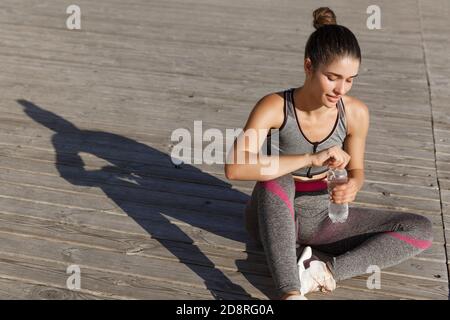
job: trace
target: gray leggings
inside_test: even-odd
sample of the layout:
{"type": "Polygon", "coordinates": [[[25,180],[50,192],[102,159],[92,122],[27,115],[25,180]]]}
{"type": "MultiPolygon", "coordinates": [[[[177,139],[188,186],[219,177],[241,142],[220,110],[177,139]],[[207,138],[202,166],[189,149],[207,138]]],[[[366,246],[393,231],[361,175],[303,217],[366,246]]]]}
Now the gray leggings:
{"type": "Polygon", "coordinates": [[[380,269],[396,265],[416,255],[432,245],[432,223],[426,218],[417,214],[378,211],[374,210],[368,211],[350,207],[346,223],[332,223],[328,216],[328,205],[329,197],[326,189],[312,192],[297,192],[292,175],[288,174],[273,180],[256,183],[245,211],[246,228],[252,238],[263,246],[270,271],[280,296],[292,290],[300,291],[300,284],[297,263],[298,256],[305,245],[312,246],[314,255],[327,263],[336,281],[342,280],[366,273],[369,266],[376,264],[380,269]]]}

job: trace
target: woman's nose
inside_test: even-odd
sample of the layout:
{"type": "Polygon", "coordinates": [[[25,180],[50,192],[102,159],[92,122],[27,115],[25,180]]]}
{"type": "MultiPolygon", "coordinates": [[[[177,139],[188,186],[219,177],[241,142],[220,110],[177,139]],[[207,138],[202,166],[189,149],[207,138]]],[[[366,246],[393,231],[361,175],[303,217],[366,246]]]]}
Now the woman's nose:
{"type": "Polygon", "coordinates": [[[345,86],[343,82],[341,83],[340,83],[335,87],[334,92],[337,96],[341,96],[344,95],[345,91],[345,86]]]}

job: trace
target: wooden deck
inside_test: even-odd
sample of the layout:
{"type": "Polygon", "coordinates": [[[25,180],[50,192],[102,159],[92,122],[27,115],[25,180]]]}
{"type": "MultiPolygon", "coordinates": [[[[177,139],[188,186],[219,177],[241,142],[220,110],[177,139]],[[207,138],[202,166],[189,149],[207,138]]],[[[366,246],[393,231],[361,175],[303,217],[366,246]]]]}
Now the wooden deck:
{"type": "MultiPolygon", "coordinates": [[[[269,299],[274,297],[274,290],[263,252],[249,243],[243,227],[242,211],[255,182],[226,181],[222,165],[195,164],[174,168],[169,157],[173,143],[169,140],[173,130],[184,127],[193,130],[194,121],[203,120],[203,128],[242,128],[253,105],[265,94],[301,84],[303,80],[302,58],[305,41],[312,31],[311,12],[325,1],[263,0],[141,0],[75,1],[81,8],[81,31],[66,30],[66,8],[72,1],[43,0],[33,5],[24,0],[5,0],[0,3],[0,58],[2,98],[0,106],[0,299],[269,299]],[[66,285],[69,265],[79,265],[81,272],[81,290],[69,290],[66,285]]],[[[447,239],[450,235],[450,90],[448,0],[376,1],[381,8],[382,30],[368,30],[366,9],[373,2],[344,0],[332,2],[339,22],[351,28],[359,39],[363,52],[363,63],[351,94],[364,101],[371,110],[371,124],[366,153],[366,183],[353,206],[363,210],[383,209],[423,214],[432,220],[434,228],[433,246],[415,258],[382,272],[381,290],[368,290],[365,275],[341,282],[331,295],[311,294],[310,299],[448,299],[449,288],[447,239]]]]}

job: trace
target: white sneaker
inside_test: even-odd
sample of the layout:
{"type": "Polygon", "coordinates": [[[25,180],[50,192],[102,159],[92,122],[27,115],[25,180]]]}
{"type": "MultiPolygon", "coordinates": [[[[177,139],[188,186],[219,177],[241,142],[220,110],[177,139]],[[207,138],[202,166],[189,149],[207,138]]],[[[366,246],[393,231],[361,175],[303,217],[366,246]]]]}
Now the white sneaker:
{"type": "Polygon", "coordinates": [[[312,250],[309,246],[304,249],[301,255],[298,262],[300,282],[301,284],[301,294],[306,295],[307,293],[320,291],[324,292],[328,292],[332,291],[336,289],[336,283],[332,275],[329,271],[325,263],[318,260],[310,261],[309,266],[306,270],[304,266],[304,261],[310,259],[312,255],[312,250]]]}
{"type": "Polygon", "coordinates": [[[298,261],[298,263],[300,283],[301,284],[300,289],[301,294],[304,295],[311,292],[319,291],[319,285],[311,276],[308,270],[310,268],[306,269],[305,270],[304,263],[304,262],[312,257],[312,251],[311,247],[307,246],[303,251],[298,261]]]}
{"type": "Polygon", "coordinates": [[[298,261],[299,272],[300,280],[301,280],[303,272],[305,271],[304,262],[312,257],[312,251],[311,247],[307,246],[303,251],[298,261]]]}
{"type": "Polygon", "coordinates": [[[310,263],[310,267],[307,269],[312,278],[318,283],[320,287],[319,287],[322,292],[330,292],[336,289],[336,282],[333,277],[331,273],[328,269],[325,263],[321,261],[316,260],[311,262],[310,263]]]}

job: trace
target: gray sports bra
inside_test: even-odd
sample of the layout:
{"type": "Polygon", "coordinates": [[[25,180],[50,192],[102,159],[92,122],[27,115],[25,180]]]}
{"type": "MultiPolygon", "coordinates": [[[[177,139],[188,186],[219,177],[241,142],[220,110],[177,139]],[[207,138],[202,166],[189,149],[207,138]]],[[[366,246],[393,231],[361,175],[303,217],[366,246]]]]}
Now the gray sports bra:
{"type": "MultiPolygon", "coordinates": [[[[279,155],[288,154],[297,154],[316,153],[320,151],[336,145],[343,148],[343,143],[347,135],[347,131],[345,109],[343,102],[341,98],[336,105],[338,109],[338,115],[333,128],[329,135],[321,141],[313,142],[309,141],[302,131],[295,109],[293,95],[294,87],[284,91],[284,121],[279,129],[271,129],[267,137],[267,154],[269,155],[278,153],[279,155]]],[[[327,171],[328,167],[311,167],[307,168],[302,168],[290,174],[294,175],[312,178],[315,175],[323,173],[327,171]]]]}

